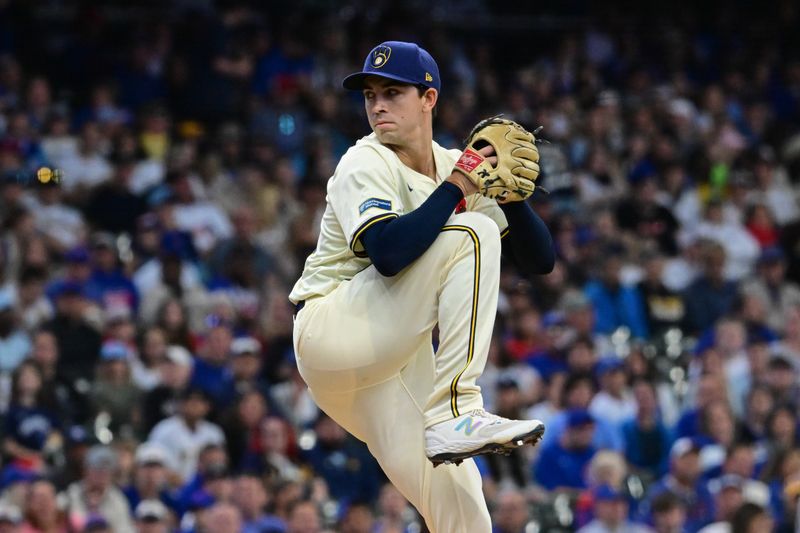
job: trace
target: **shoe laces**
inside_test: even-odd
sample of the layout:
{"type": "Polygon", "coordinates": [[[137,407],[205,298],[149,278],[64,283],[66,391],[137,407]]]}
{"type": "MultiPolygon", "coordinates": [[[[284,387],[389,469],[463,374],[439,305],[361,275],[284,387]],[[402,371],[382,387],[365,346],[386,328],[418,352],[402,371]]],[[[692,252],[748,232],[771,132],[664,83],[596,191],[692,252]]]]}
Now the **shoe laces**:
{"type": "Polygon", "coordinates": [[[488,412],[483,409],[476,409],[471,412],[471,414],[476,417],[482,417],[491,420],[490,425],[500,424],[501,423],[510,420],[495,414],[488,412]]]}

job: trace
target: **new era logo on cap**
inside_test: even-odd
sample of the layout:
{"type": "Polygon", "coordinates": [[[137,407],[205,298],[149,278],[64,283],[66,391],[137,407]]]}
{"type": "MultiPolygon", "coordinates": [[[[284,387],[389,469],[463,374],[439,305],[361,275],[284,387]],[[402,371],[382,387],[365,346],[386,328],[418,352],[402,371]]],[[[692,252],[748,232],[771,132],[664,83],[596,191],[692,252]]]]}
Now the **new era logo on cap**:
{"type": "Polygon", "coordinates": [[[355,90],[363,90],[363,83],[365,78],[370,75],[378,76],[414,85],[420,85],[440,90],[440,80],[438,66],[430,54],[415,43],[396,41],[387,41],[373,48],[366,58],[362,71],[347,76],[343,81],[343,85],[346,89],[355,90]]]}

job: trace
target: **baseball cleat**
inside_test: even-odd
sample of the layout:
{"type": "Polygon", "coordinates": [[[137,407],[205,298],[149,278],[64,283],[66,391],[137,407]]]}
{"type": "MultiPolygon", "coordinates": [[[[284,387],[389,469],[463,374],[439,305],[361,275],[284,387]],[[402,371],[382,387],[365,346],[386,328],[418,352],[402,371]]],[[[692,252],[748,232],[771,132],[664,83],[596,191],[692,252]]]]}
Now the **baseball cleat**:
{"type": "Polygon", "coordinates": [[[453,419],[436,424],[425,430],[426,454],[435,467],[441,464],[459,464],[465,459],[478,455],[492,453],[508,455],[515,449],[528,444],[535,444],[543,437],[544,425],[540,420],[512,420],[489,413],[480,408],[453,419]]]}

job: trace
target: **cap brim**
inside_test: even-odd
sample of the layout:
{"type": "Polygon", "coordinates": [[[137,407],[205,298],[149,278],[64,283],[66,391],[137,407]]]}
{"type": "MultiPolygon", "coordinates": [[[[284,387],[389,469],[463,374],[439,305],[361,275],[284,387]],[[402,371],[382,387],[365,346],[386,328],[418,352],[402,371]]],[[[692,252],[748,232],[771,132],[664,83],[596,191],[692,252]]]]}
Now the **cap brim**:
{"type": "Polygon", "coordinates": [[[417,81],[394,75],[375,72],[357,72],[359,73],[354,73],[348,76],[343,80],[342,85],[345,89],[352,90],[362,90],[364,87],[364,80],[369,76],[375,76],[389,79],[412,85],[418,85],[417,81]]]}

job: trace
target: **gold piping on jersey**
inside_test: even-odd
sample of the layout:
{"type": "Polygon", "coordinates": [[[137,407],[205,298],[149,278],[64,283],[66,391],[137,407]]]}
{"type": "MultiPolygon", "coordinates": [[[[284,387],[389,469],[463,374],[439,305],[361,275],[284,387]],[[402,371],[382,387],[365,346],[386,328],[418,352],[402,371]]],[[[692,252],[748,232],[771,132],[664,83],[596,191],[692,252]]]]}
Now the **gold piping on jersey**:
{"type": "Polygon", "coordinates": [[[464,231],[470,236],[473,242],[475,260],[474,265],[473,298],[470,323],[467,360],[463,368],[459,371],[451,382],[450,391],[450,402],[451,412],[454,418],[460,415],[457,405],[457,401],[458,393],[457,388],[459,379],[469,366],[474,356],[474,350],[479,292],[480,264],[480,242],[478,237],[474,230],[468,226],[454,225],[450,225],[442,227],[442,231],[464,231]]]}
{"type": "Polygon", "coordinates": [[[390,213],[386,214],[381,214],[367,220],[355,231],[350,243],[350,248],[357,257],[363,258],[368,256],[367,251],[356,252],[355,247],[356,243],[359,242],[360,238],[364,231],[373,225],[384,220],[395,218],[398,218],[399,215],[395,213],[390,213]]]}
{"type": "Polygon", "coordinates": [[[500,238],[502,239],[508,235],[510,228],[507,226],[504,230],[500,232],[500,238]]]}

